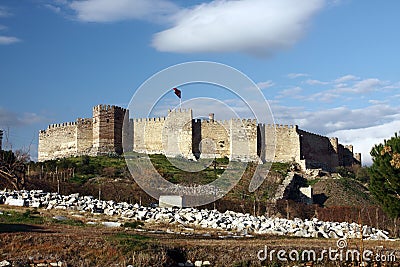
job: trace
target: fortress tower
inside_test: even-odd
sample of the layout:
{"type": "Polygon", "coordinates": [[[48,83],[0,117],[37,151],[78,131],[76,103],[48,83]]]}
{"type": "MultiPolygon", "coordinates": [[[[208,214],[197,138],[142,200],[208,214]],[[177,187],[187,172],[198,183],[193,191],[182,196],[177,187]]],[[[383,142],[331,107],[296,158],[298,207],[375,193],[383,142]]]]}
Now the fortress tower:
{"type": "Polygon", "coordinates": [[[112,153],[114,152],[118,154],[122,154],[122,129],[125,116],[126,112],[129,112],[125,109],[120,107],[107,105],[98,105],[93,108],[93,141],[92,154],[98,155],[112,153]]]}
{"type": "Polygon", "coordinates": [[[2,149],[2,144],[3,134],[3,130],[0,129],[0,152],[2,149]]]}

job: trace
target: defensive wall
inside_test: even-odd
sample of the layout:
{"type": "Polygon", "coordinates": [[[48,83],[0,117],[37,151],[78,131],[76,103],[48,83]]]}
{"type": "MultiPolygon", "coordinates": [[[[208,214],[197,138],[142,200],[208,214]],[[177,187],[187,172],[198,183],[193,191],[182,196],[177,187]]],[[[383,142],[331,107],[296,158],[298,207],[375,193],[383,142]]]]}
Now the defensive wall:
{"type": "Polygon", "coordinates": [[[38,161],[52,160],[65,157],[85,155],[93,155],[91,156],[113,153],[122,154],[122,127],[126,110],[119,107],[107,105],[98,105],[93,108],[93,118],[79,118],[75,121],[58,124],[50,124],[47,129],[39,131],[38,161]]]}
{"type": "Polygon", "coordinates": [[[169,110],[166,117],[129,119],[129,111],[120,107],[105,105],[98,105],[93,108],[93,118],[78,119],[74,122],[50,125],[46,130],[39,131],[39,161],[79,155],[99,155],[111,153],[122,154],[122,143],[126,145],[125,150],[151,154],[161,153],[169,157],[181,157],[190,159],[227,157],[232,160],[241,161],[258,161],[297,162],[303,169],[318,168],[333,170],[339,166],[350,166],[354,164],[361,164],[361,154],[353,152],[353,147],[340,144],[338,138],[330,138],[299,129],[297,125],[259,124],[256,120],[248,119],[234,119],[218,121],[214,119],[214,114],[210,114],[208,119],[194,119],[192,109],[183,109],[169,110]],[[275,152],[274,157],[269,156],[275,152]]]}

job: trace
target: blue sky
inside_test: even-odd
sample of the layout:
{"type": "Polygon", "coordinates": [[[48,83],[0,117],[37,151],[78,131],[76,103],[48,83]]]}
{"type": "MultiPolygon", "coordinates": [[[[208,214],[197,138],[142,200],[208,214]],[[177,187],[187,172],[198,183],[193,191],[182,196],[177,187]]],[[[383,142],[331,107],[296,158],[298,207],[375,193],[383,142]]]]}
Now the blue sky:
{"type": "MultiPolygon", "coordinates": [[[[371,162],[368,153],[372,146],[400,130],[400,42],[398,33],[400,1],[390,0],[381,3],[377,1],[333,0],[249,0],[227,1],[109,0],[0,0],[0,127],[9,132],[7,146],[29,148],[34,159],[37,153],[38,131],[46,128],[48,124],[74,120],[78,117],[91,117],[91,106],[102,103],[126,106],[137,88],[152,75],[170,66],[180,63],[199,60],[220,62],[238,69],[259,85],[270,104],[276,122],[282,124],[297,124],[303,129],[325,135],[339,137],[342,143],[355,145],[355,150],[363,153],[364,163],[371,162]]],[[[175,106],[178,101],[171,91],[164,102],[175,106]]],[[[203,89],[215,97],[219,97],[213,87],[203,89]]],[[[210,104],[206,111],[214,111],[217,117],[224,117],[210,104]]],[[[229,96],[221,94],[221,99],[227,101],[229,96]]],[[[183,91],[183,98],[190,97],[183,91]]]]}

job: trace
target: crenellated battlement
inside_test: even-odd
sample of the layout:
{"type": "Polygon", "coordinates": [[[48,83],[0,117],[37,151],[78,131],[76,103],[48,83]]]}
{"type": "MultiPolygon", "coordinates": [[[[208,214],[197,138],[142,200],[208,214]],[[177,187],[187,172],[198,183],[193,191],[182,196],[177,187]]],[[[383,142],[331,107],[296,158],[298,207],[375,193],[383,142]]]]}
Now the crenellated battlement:
{"type": "Polygon", "coordinates": [[[50,129],[61,128],[67,127],[69,126],[73,126],[77,125],[77,122],[63,122],[65,123],[56,124],[52,124],[48,125],[47,129],[46,130],[50,129]]]}
{"type": "Polygon", "coordinates": [[[298,129],[298,125],[291,125],[275,124],[261,124],[263,125],[267,128],[284,129],[296,130],[298,129]]]}
{"type": "Polygon", "coordinates": [[[304,130],[300,130],[301,134],[305,134],[314,136],[320,138],[329,139],[328,137],[318,134],[309,132],[304,130]]]}
{"type": "Polygon", "coordinates": [[[40,133],[44,133],[48,130],[52,130],[60,129],[68,127],[69,128],[72,126],[76,127],[74,126],[85,124],[85,125],[92,124],[93,119],[91,118],[87,118],[81,119],[83,118],[79,118],[75,121],[71,122],[67,122],[56,124],[52,124],[48,125],[47,129],[43,130],[40,130],[40,133]]]}
{"type": "Polygon", "coordinates": [[[353,146],[339,144],[338,138],[324,136],[299,129],[298,125],[272,124],[259,123],[255,118],[244,119],[240,118],[234,118],[227,120],[214,120],[214,113],[209,113],[207,117],[193,119],[193,110],[177,108],[168,110],[167,115],[163,117],[143,118],[129,118],[129,110],[113,105],[97,105],[92,108],[93,112],[92,118],[77,118],[76,121],[49,125],[47,129],[39,131],[39,161],[77,155],[100,155],[112,153],[122,154],[122,140],[123,136],[129,140],[132,151],[151,153],[163,153],[170,157],[176,156],[190,158],[202,158],[227,157],[231,160],[250,161],[261,159],[265,161],[296,162],[304,168],[324,168],[331,170],[339,166],[350,166],[354,164],[361,164],[361,155],[353,152],[353,146]],[[131,132],[122,132],[123,125],[127,120],[130,124],[128,128],[131,132]],[[271,141],[262,143],[261,137],[271,141]]]}
{"type": "Polygon", "coordinates": [[[246,124],[250,123],[251,124],[256,124],[254,125],[258,124],[257,120],[255,119],[240,119],[237,118],[229,120],[233,123],[240,124],[246,124]]]}
{"type": "Polygon", "coordinates": [[[96,112],[103,111],[109,112],[120,111],[125,112],[126,110],[127,109],[118,106],[112,105],[107,105],[101,104],[93,107],[93,112],[98,111],[96,112]]]}
{"type": "Polygon", "coordinates": [[[191,108],[187,109],[177,108],[179,109],[168,109],[168,113],[192,113],[192,109],[191,108]]]}

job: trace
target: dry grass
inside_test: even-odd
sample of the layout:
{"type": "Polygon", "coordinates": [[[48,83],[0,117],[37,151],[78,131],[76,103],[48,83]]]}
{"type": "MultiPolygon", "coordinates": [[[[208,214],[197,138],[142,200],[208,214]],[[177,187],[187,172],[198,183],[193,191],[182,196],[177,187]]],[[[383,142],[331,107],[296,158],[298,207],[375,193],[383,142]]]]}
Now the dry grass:
{"type": "MultiPolygon", "coordinates": [[[[58,224],[50,219],[57,214],[72,218],[76,217],[77,212],[40,210],[44,223],[39,225],[21,224],[12,223],[0,233],[0,260],[18,261],[27,264],[33,260],[43,259],[66,262],[70,266],[118,266],[125,266],[129,264],[136,266],[176,266],[177,262],[185,261],[208,260],[215,266],[261,266],[261,262],[257,258],[257,252],[265,246],[271,249],[296,249],[300,251],[306,249],[320,250],[329,247],[336,248],[336,240],[274,237],[270,236],[259,236],[255,238],[238,238],[220,239],[219,232],[211,229],[183,229],[180,225],[160,224],[148,224],[143,227],[149,230],[164,230],[169,229],[174,231],[191,233],[190,236],[173,234],[141,232],[121,228],[113,229],[100,226],[58,224]],[[209,237],[203,236],[204,233],[212,233],[209,237]]],[[[364,241],[363,247],[373,250],[376,248],[392,250],[400,250],[400,241],[364,241]]],[[[8,209],[5,205],[0,208],[5,213],[11,211],[23,213],[26,209],[20,208],[8,209]]],[[[360,248],[359,240],[349,240],[349,248],[360,248]]],[[[88,218],[79,218],[85,221],[94,220],[100,216],[88,215],[88,218]]],[[[263,266],[280,266],[278,262],[268,262],[263,266]]],[[[331,266],[327,263],[322,263],[318,266],[331,266]]],[[[111,219],[101,215],[102,219],[111,219]]]]}

